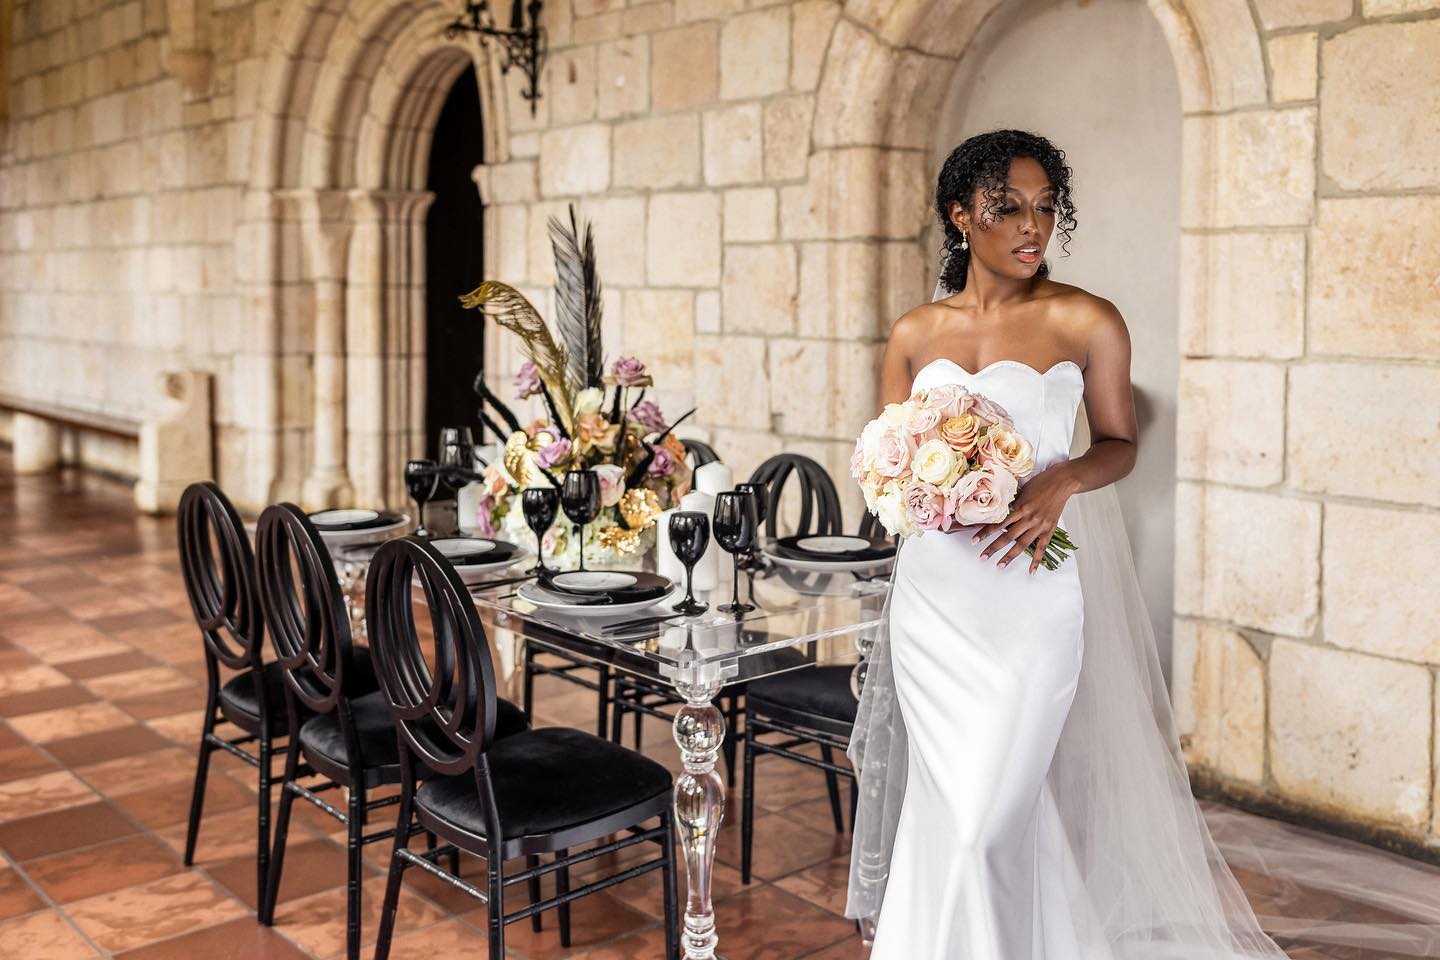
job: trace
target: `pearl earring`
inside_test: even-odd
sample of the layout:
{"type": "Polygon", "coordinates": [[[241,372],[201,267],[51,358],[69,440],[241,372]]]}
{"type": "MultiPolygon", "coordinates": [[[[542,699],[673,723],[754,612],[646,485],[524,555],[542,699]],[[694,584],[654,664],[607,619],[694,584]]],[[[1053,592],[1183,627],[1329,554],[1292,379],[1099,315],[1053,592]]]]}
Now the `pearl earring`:
{"type": "Polygon", "coordinates": [[[962,231],[962,241],[959,247],[963,250],[968,250],[968,238],[966,233],[962,231]]]}

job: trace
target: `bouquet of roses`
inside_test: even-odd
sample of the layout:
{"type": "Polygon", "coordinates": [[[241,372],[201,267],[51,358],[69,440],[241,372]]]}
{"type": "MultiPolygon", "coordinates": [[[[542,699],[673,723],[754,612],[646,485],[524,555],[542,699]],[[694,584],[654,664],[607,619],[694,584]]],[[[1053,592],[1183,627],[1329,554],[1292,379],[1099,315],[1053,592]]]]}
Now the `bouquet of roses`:
{"type": "MultiPolygon", "coordinates": [[[[931,530],[948,531],[956,526],[996,523],[1006,519],[1019,488],[1019,481],[1034,472],[1033,446],[1020,434],[1006,410],[985,396],[952,383],[916,392],[905,402],[888,404],[881,415],[867,424],[858,439],[851,461],[851,473],[861,487],[868,508],[892,536],[918,537],[931,530]]],[[[1063,529],[1057,528],[1040,562],[1053,571],[1076,547],[1063,529]]],[[[1033,557],[1033,545],[1025,548],[1033,557]]]]}

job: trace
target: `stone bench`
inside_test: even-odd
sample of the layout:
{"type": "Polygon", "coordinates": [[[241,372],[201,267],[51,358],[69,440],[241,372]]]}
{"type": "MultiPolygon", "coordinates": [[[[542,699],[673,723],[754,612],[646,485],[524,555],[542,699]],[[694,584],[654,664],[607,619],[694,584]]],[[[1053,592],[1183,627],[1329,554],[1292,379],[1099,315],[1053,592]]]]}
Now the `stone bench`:
{"type": "Polygon", "coordinates": [[[191,371],[166,372],[157,379],[162,399],[156,414],[149,418],[127,417],[0,393],[0,409],[12,412],[13,470],[21,475],[48,472],[60,466],[63,434],[67,430],[91,432],[137,441],[139,449],[135,494],[137,507],[147,513],[168,513],[174,510],[185,487],[191,482],[213,478],[214,446],[210,373],[191,371]]]}

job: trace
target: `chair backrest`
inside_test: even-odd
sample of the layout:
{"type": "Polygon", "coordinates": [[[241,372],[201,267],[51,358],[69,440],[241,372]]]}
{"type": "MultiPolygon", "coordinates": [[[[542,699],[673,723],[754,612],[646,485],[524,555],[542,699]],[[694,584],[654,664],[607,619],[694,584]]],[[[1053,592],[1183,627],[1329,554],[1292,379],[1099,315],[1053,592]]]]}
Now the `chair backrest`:
{"type": "Polygon", "coordinates": [[[833,480],[818,462],[801,454],[783,453],[767,459],[750,475],[750,483],[764,483],[768,489],[765,534],[772,539],[779,535],[785,487],[793,474],[799,483],[799,517],[792,533],[799,536],[820,535],[840,535],[843,531],[843,521],[839,497],[833,480]]]}
{"type": "Polygon", "coordinates": [[[385,542],[372,559],[366,585],[366,618],[376,672],[390,711],[405,743],[431,770],[454,775],[474,770],[495,736],[496,684],[489,642],[469,594],[453,567],[425,540],[409,537],[385,542]],[[425,645],[415,619],[417,582],[428,609],[431,658],[425,657],[425,645]]]}
{"type": "Polygon", "coordinates": [[[232,503],[213,482],[194,482],[182,494],[177,517],[177,536],[183,577],[194,617],[201,631],[208,655],[233,670],[260,668],[263,658],[264,622],[255,584],[255,561],[248,535],[232,503]]]}
{"type": "Polygon", "coordinates": [[[682,443],[694,467],[699,467],[707,463],[718,462],[720,458],[715,450],[708,444],[703,441],[692,438],[682,438],[682,443]]]}
{"type": "Polygon", "coordinates": [[[328,550],[318,532],[302,510],[289,502],[269,506],[259,517],[255,548],[258,591],[277,660],[282,664],[287,684],[305,705],[317,713],[328,713],[338,705],[351,664],[351,633],[344,597],[328,550]]]}

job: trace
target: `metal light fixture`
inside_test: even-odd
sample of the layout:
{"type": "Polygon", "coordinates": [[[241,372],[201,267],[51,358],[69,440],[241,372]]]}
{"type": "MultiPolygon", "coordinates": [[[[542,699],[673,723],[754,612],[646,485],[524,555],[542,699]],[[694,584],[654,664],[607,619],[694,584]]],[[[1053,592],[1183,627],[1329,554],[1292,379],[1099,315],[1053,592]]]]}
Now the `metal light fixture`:
{"type": "Polygon", "coordinates": [[[512,0],[509,29],[498,28],[487,0],[466,0],[466,10],[446,30],[446,37],[453,39],[462,33],[476,33],[483,46],[489,37],[499,41],[505,55],[501,63],[501,73],[507,73],[513,67],[521,68],[529,82],[528,90],[522,90],[522,96],[530,101],[531,113],[535,115],[539,98],[538,79],[546,53],[546,35],[539,23],[543,6],[542,0],[512,0]]]}

